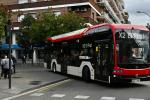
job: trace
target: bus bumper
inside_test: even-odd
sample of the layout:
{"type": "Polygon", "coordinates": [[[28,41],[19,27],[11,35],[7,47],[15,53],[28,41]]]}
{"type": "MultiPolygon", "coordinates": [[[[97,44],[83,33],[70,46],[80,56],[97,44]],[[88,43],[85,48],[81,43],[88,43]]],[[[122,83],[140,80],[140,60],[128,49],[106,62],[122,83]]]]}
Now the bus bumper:
{"type": "Polygon", "coordinates": [[[150,75],[148,76],[149,75],[143,76],[137,76],[139,77],[135,76],[118,76],[114,75],[112,78],[112,82],[133,82],[146,81],[150,81],[150,75]]]}

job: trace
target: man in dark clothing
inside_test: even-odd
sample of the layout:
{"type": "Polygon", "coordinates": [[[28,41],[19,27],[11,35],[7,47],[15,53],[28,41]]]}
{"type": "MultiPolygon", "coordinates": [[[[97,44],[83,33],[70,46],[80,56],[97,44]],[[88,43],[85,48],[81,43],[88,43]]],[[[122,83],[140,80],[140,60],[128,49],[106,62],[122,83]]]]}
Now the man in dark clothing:
{"type": "Polygon", "coordinates": [[[11,54],[11,58],[13,62],[13,66],[12,64],[13,68],[13,72],[16,73],[16,67],[15,66],[17,62],[16,58],[12,55],[11,54]]]}
{"type": "MultiPolygon", "coordinates": [[[[4,71],[3,67],[4,67],[1,63],[1,77],[0,77],[1,79],[4,75],[4,71]]],[[[3,58],[4,60],[4,56],[2,56],[1,62],[3,58]]]]}
{"type": "Polygon", "coordinates": [[[26,64],[26,56],[23,56],[22,59],[22,63],[25,64],[26,64]]]}
{"type": "Polygon", "coordinates": [[[2,78],[4,74],[3,65],[1,65],[1,76],[2,78]]]}

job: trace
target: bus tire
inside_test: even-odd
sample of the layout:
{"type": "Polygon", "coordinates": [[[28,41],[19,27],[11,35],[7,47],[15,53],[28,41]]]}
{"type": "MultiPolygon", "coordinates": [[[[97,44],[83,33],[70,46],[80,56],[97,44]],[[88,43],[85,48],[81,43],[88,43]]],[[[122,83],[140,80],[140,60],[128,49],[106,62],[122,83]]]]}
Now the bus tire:
{"type": "Polygon", "coordinates": [[[82,77],[84,81],[89,82],[90,80],[90,71],[88,67],[84,67],[82,73],[82,77]]]}
{"type": "Polygon", "coordinates": [[[56,72],[56,64],[54,62],[52,65],[52,72],[56,72]]]}

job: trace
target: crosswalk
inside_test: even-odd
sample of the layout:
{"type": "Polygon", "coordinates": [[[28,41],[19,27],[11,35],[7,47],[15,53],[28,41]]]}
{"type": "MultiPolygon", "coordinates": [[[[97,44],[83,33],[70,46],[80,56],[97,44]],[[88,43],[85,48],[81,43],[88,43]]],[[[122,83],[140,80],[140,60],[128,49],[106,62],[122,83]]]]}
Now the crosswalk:
{"type": "Polygon", "coordinates": [[[90,96],[78,95],[73,98],[77,99],[88,99],[90,96]]]}
{"type": "Polygon", "coordinates": [[[128,99],[131,100],[144,100],[144,99],[132,98],[128,99]]]}
{"type": "Polygon", "coordinates": [[[116,97],[101,97],[101,99],[99,100],[116,100],[116,97]]]}
{"type": "Polygon", "coordinates": [[[50,97],[61,98],[67,95],[64,94],[55,94],[50,97]]]}
{"type": "MultiPolygon", "coordinates": [[[[87,100],[91,97],[87,95],[77,95],[71,98],[82,100],[87,100]]],[[[118,100],[117,97],[116,97],[103,96],[98,99],[100,100],[118,100]]],[[[67,96],[66,94],[53,94],[49,97],[54,98],[63,98],[67,96]]],[[[32,93],[34,94],[30,94],[30,96],[34,96],[37,97],[42,96],[45,94],[43,93],[32,93]]],[[[145,99],[139,98],[130,98],[127,100],[143,100],[145,99]]]]}

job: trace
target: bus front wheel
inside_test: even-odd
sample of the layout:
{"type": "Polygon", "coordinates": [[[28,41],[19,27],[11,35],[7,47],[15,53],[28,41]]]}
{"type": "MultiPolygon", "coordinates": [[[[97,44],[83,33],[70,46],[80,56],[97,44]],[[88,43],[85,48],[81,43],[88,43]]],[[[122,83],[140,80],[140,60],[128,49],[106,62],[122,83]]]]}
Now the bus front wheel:
{"type": "Polygon", "coordinates": [[[88,67],[84,67],[83,71],[82,72],[82,77],[84,81],[89,82],[90,80],[90,71],[88,67]]]}

